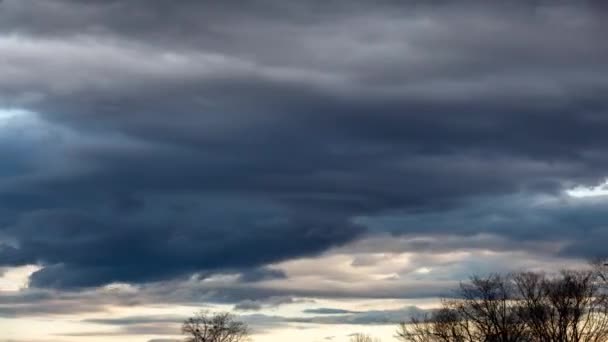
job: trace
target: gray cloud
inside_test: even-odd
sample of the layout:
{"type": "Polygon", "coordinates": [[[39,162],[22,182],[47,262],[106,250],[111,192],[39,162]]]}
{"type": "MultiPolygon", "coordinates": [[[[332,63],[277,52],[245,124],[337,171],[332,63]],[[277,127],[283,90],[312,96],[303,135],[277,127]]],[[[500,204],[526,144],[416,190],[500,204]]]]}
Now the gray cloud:
{"type": "Polygon", "coordinates": [[[146,283],[225,271],[241,272],[243,282],[284,276],[260,267],[297,257],[317,254],[370,233],[461,235],[489,234],[511,246],[522,240],[550,240],[567,237],[573,243],[556,253],[576,256],[600,253],[598,242],[605,241],[605,218],[594,204],[584,208],[585,216],[575,213],[583,207],[573,204],[566,211],[510,205],[500,208],[503,199],[516,194],[532,197],[557,194],[573,184],[594,184],[603,179],[608,162],[603,151],[608,147],[606,111],[606,7],[595,1],[568,3],[515,1],[507,5],[487,2],[429,3],[308,2],[258,1],[236,2],[184,1],[54,1],[4,0],[0,12],[0,108],[19,108],[33,113],[0,123],[1,178],[0,185],[2,241],[0,265],[40,264],[45,267],[31,276],[31,286],[45,288],[93,287],[114,282],[146,283]],[[491,220],[497,212],[507,218],[499,222],[491,220]]]}
{"type": "Polygon", "coordinates": [[[241,311],[259,311],[263,309],[271,308],[275,308],[282,305],[297,303],[306,302],[306,300],[296,299],[286,296],[273,296],[269,297],[265,296],[256,297],[255,291],[249,294],[255,299],[249,299],[243,300],[235,304],[234,310],[241,311]]]}
{"type": "Polygon", "coordinates": [[[248,300],[238,303],[234,306],[234,310],[239,311],[258,311],[262,309],[262,305],[259,302],[248,300]]]}
{"type": "Polygon", "coordinates": [[[358,312],[348,310],[331,308],[319,308],[315,309],[307,309],[303,311],[303,313],[312,314],[347,314],[356,313],[358,312]]]}
{"type": "MultiPolygon", "coordinates": [[[[396,310],[382,310],[363,312],[354,314],[326,316],[318,316],[310,318],[298,317],[291,317],[271,316],[259,314],[251,315],[243,315],[238,318],[250,323],[256,331],[262,331],[258,328],[270,327],[287,323],[328,324],[345,324],[366,325],[371,324],[375,325],[394,324],[408,320],[412,317],[417,317],[429,312],[412,306],[396,310]]],[[[121,332],[115,334],[130,333],[137,332],[137,329],[145,329],[150,327],[150,323],[156,324],[161,323],[180,323],[168,321],[163,318],[159,319],[155,317],[126,317],[117,319],[94,319],[86,321],[92,323],[109,325],[121,327],[121,332]]],[[[156,333],[167,334],[172,334],[169,327],[160,329],[156,333]]],[[[91,336],[90,332],[85,334],[77,334],[74,336],[91,336]]],[[[109,334],[94,332],[95,336],[105,335],[109,334]]],[[[110,333],[109,336],[113,335],[114,333],[110,333]]]]}
{"type": "Polygon", "coordinates": [[[267,280],[280,279],[284,279],[288,277],[282,270],[265,267],[266,268],[261,268],[249,270],[244,272],[239,275],[239,280],[243,282],[257,282],[267,280]]]}
{"type": "MultiPolygon", "coordinates": [[[[409,306],[401,309],[393,310],[379,310],[351,313],[336,315],[328,315],[309,317],[291,317],[273,316],[261,314],[243,315],[239,316],[239,319],[244,321],[251,325],[257,332],[261,328],[266,328],[288,323],[327,324],[351,324],[362,325],[372,324],[376,325],[391,324],[395,324],[408,320],[412,317],[418,317],[431,311],[421,309],[414,306],[409,306]]],[[[170,326],[174,326],[182,321],[179,317],[167,316],[128,316],[128,317],[109,319],[89,319],[84,322],[121,327],[121,332],[115,333],[108,333],[111,335],[116,334],[137,332],[138,329],[144,329],[154,326],[163,326],[155,333],[166,334],[171,334],[170,326]]],[[[76,334],[70,336],[91,336],[90,332],[83,334],[76,334]]],[[[99,335],[109,335],[104,332],[99,335]]]]}
{"type": "Polygon", "coordinates": [[[158,323],[167,323],[180,324],[189,318],[185,316],[169,315],[163,316],[131,316],[123,318],[97,319],[89,319],[84,322],[90,323],[112,325],[120,325],[118,326],[131,325],[147,324],[158,323]]]}
{"type": "Polygon", "coordinates": [[[410,306],[395,310],[376,310],[361,312],[353,312],[346,314],[317,316],[310,318],[290,318],[287,320],[293,322],[306,323],[329,324],[354,324],[359,325],[372,324],[376,325],[387,324],[396,324],[402,322],[409,321],[410,318],[423,316],[424,314],[429,312],[429,310],[424,310],[414,306],[410,306]]]}

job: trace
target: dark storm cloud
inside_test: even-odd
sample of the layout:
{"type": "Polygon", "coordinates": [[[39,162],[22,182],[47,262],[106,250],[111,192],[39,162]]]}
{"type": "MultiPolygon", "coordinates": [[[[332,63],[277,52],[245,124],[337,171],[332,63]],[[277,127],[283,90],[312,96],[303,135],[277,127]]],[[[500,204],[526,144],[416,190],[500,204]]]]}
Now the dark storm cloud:
{"type": "MultiPolygon", "coordinates": [[[[92,286],[113,281],[149,281],[205,270],[215,270],[250,267],[283,259],[295,255],[316,252],[341,241],[356,231],[341,222],[323,223],[319,220],[314,222],[291,222],[287,219],[279,223],[272,223],[273,217],[245,217],[239,220],[233,216],[229,220],[216,222],[210,217],[188,217],[186,213],[177,214],[180,218],[157,223],[146,221],[132,224],[110,219],[114,226],[108,226],[97,218],[77,214],[51,212],[38,215],[22,225],[9,229],[21,235],[19,249],[5,249],[1,255],[7,260],[21,261],[26,254],[33,259],[23,261],[32,263],[41,260],[52,265],[32,274],[31,285],[38,286],[67,287],[72,286],[92,286]],[[40,224],[44,224],[50,235],[33,232],[40,224]],[[292,241],[284,241],[283,233],[291,235],[292,241]],[[112,249],[103,253],[106,248],[112,249]]],[[[279,271],[265,276],[281,276],[279,271]]],[[[247,276],[242,281],[255,281],[247,276]]]]}
{"type": "MultiPolygon", "coordinates": [[[[563,253],[579,256],[602,256],[600,249],[605,240],[603,237],[607,229],[608,215],[605,210],[606,202],[604,197],[574,198],[566,196],[527,196],[520,195],[475,199],[456,208],[445,209],[440,216],[436,212],[398,213],[361,219],[361,223],[374,231],[400,234],[405,230],[413,236],[426,232],[431,236],[435,235],[439,239],[410,241],[404,250],[415,251],[448,251],[487,247],[493,250],[541,250],[540,242],[553,242],[576,241],[586,244],[588,248],[568,247],[563,253]],[[453,240],[448,237],[456,232],[462,239],[453,240]],[[480,234],[487,234],[481,241],[476,242],[480,234]],[[507,240],[495,240],[496,237],[503,237],[507,240]]],[[[354,264],[366,265],[375,261],[355,259],[354,264]]],[[[385,246],[386,250],[390,250],[391,246],[385,246]]]]}
{"type": "MultiPolygon", "coordinates": [[[[555,194],[574,184],[594,184],[606,176],[608,135],[606,63],[608,48],[604,41],[606,9],[600,2],[509,2],[409,3],[245,1],[58,1],[5,0],[0,5],[0,108],[18,108],[36,113],[0,126],[3,157],[0,183],[1,263],[7,265],[34,263],[46,266],[31,277],[33,287],[89,287],[114,282],[146,282],[228,270],[243,272],[242,281],[255,281],[284,275],[260,272],[266,264],[317,253],[360,237],[367,227],[397,233],[435,233],[468,234],[488,232],[516,240],[530,236],[540,239],[554,227],[553,212],[542,211],[550,225],[534,221],[531,233],[486,221],[476,226],[465,220],[445,228],[427,225],[416,215],[405,219],[417,224],[383,228],[376,224],[388,212],[428,214],[440,221],[457,217],[475,201],[515,194],[555,194]]],[[[561,230],[592,229],[603,242],[603,215],[563,222],[561,230]]],[[[591,242],[572,234],[578,240],[562,253],[581,254],[591,242]]]]}

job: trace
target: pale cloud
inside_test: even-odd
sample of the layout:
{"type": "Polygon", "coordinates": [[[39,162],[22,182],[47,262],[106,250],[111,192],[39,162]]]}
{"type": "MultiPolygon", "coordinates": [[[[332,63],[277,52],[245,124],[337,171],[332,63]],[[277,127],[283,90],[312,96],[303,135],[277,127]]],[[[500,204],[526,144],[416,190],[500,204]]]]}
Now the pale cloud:
{"type": "Polygon", "coordinates": [[[604,196],[608,195],[608,179],[602,183],[598,185],[590,187],[578,186],[568,190],[565,190],[567,194],[573,197],[580,198],[591,197],[604,196]]]}
{"type": "Polygon", "coordinates": [[[18,291],[24,289],[28,287],[29,277],[32,273],[40,269],[40,267],[33,265],[26,266],[9,268],[0,269],[0,291],[18,291]]]}

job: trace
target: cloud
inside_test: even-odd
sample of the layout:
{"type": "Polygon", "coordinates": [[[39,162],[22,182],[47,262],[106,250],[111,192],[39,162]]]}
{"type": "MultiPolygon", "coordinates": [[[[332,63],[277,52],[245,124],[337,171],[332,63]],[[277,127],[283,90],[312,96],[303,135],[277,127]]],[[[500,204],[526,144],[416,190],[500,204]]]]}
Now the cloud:
{"type": "MultiPolygon", "coordinates": [[[[603,255],[599,241],[596,245],[591,240],[602,241],[606,230],[605,223],[608,219],[603,210],[607,197],[576,198],[567,195],[547,196],[528,195],[506,196],[472,200],[469,204],[443,211],[439,216],[437,212],[397,213],[359,219],[366,221],[361,223],[373,230],[412,237],[408,243],[399,247],[400,250],[435,252],[484,248],[494,250],[516,250],[583,258],[599,257],[603,255]],[[581,249],[583,243],[587,247],[581,249]]],[[[384,250],[390,250],[389,245],[384,245],[384,250]]]]}
{"type": "MultiPolygon", "coordinates": [[[[395,324],[408,320],[412,317],[418,317],[433,310],[424,310],[414,306],[409,306],[400,309],[392,310],[373,310],[362,312],[340,314],[338,315],[328,315],[309,317],[286,317],[275,315],[255,314],[238,316],[238,319],[248,323],[255,329],[262,327],[275,327],[280,324],[293,323],[316,324],[346,324],[367,325],[371,324],[376,325],[395,324]]],[[[157,333],[164,334],[171,334],[170,326],[175,325],[181,322],[178,317],[168,316],[128,316],[124,317],[111,319],[89,319],[85,322],[120,327],[121,332],[101,334],[102,335],[107,335],[129,333],[135,332],[139,329],[155,326],[157,327],[157,333]]],[[[75,334],[70,336],[91,336],[90,332],[83,334],[75,334]]]]}
{"type": "Polygon", "coordinates": [[[336,314],[345,314],[358,313],[353,311],[348,310],[331,308],[318,308],[316,309],[307,309],[303,311],[303,313],[312,314],[329,314],[327,315],[336,314]]]}
{"type": "Polygon", "coordinates": [[[260,303],[253,301],[248,300],[236,304],[234,307],[234,310],[239,311],[258,311],[262,309],[262,305],[260,303]]]}
{"type": "MultiPolygon", "coordinates": [[[[287,296],[272,296],[268,297],[263,295],[258,297],[255,290],[250,293],[251,297],[256,299],[249,299],[243,300],[235,304],[233,309],[239,311],[259,311],[263,309],[276,308],[283,305],[299,303],[306,302],[306,300],[300,299],[295,299],[291,297],[287,296]]],[[[246,287],[244,292],[247,293],[246,287]]]]}
{"type": "Polygon", "coordinates": [[[430,311],[421,309],[415,306],[409,306],[396,310],[374,310],[363,312],[352,312],[347,314],[335,315],[330,315],[318,316],[310,318],[289,318],[287,321],[303,323],[332,324],[352,324],[361,325],[372,324],[376,325],[389,324],[395,324],[408,321],[413,317],[419,317],[430,311]]]}
{"type": "Polygon", "coordinates": [[[175,315],[163,315],[158,316],[132,316],[121,318],[97,319],[89,319],[84,322],[99,324],[124,326],[125,325],[135,325],[155,323],[169,323],[180,324],[189,318],[187,317],[175,315]]]}
{"type": "Polygon", "coordinates": [[[245,282],[257,282],[266,280],[281,279],[285,279],[287,276],[282,270],[269,268],[257,268],[259,269],[254,269],[246,271],[240,274],[239,280],[245,282]]]}
{"type": "MultiPolygon", "coordinates": [[[[516,248],[520,240],[551,242],[567,237],[571,243],[545,252],[578,257],[601,252],[605,219],[595,203],[529,207],[512,198],[554,196],[576,185],[593,186],[606,177],[606,65],[606,7],[596,2],[565,4],[514,2],[508,5],[473,2],[432,4],[416,1],[405,4],[356,2],[304,3],[269,1],[224,2],[192,1],[54,1],[6,0],[0,4],[0,74],[0,109],[29,114],[13,121],[0,116],[0,186],[1,266],[42,265],[30,278],[31,286],[42,288],[92,288],[115,282],[143,284],[223,273],[241,273],[241,282],[278,281],[285,275],[264,266],[322,253],[373,234],[436,236],[492,236],[484,241],[497,249],[516,248]]],[[[236,288],[223,291],[227,297],[249,299],[236,288]]],[[[374,264],[373,256],[353,262],[363,268],[374,264]]],[[[415,245],[411,248],[453,248],[436,243],[415,245]]],[[[318,293],[340,295],[338,289],[322,289],[318,293]]],[[[421,297],[437,290],[415,290],[421,297]]]]}

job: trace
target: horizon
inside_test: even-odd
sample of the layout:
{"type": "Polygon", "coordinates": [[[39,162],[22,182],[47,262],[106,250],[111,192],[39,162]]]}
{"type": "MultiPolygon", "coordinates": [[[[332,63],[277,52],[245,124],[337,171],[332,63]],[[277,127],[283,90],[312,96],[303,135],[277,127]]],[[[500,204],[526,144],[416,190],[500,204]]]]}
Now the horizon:
{"type": "Polygon", "coordinates": [[[137,0],[0,0],[0,342],[89,342],[108,341],[168,342],[181,340],[180,323],[200,310],[233,312],[251,327],[253,341],[348,342],[352,334],[364,333],[387,342],[394,339],[397,323],[436,308],[457,284],[475,274],[582,269],[594,258],[608,257],[608,133],[608,8],[602,1],[421,1],[137,0]]]}

